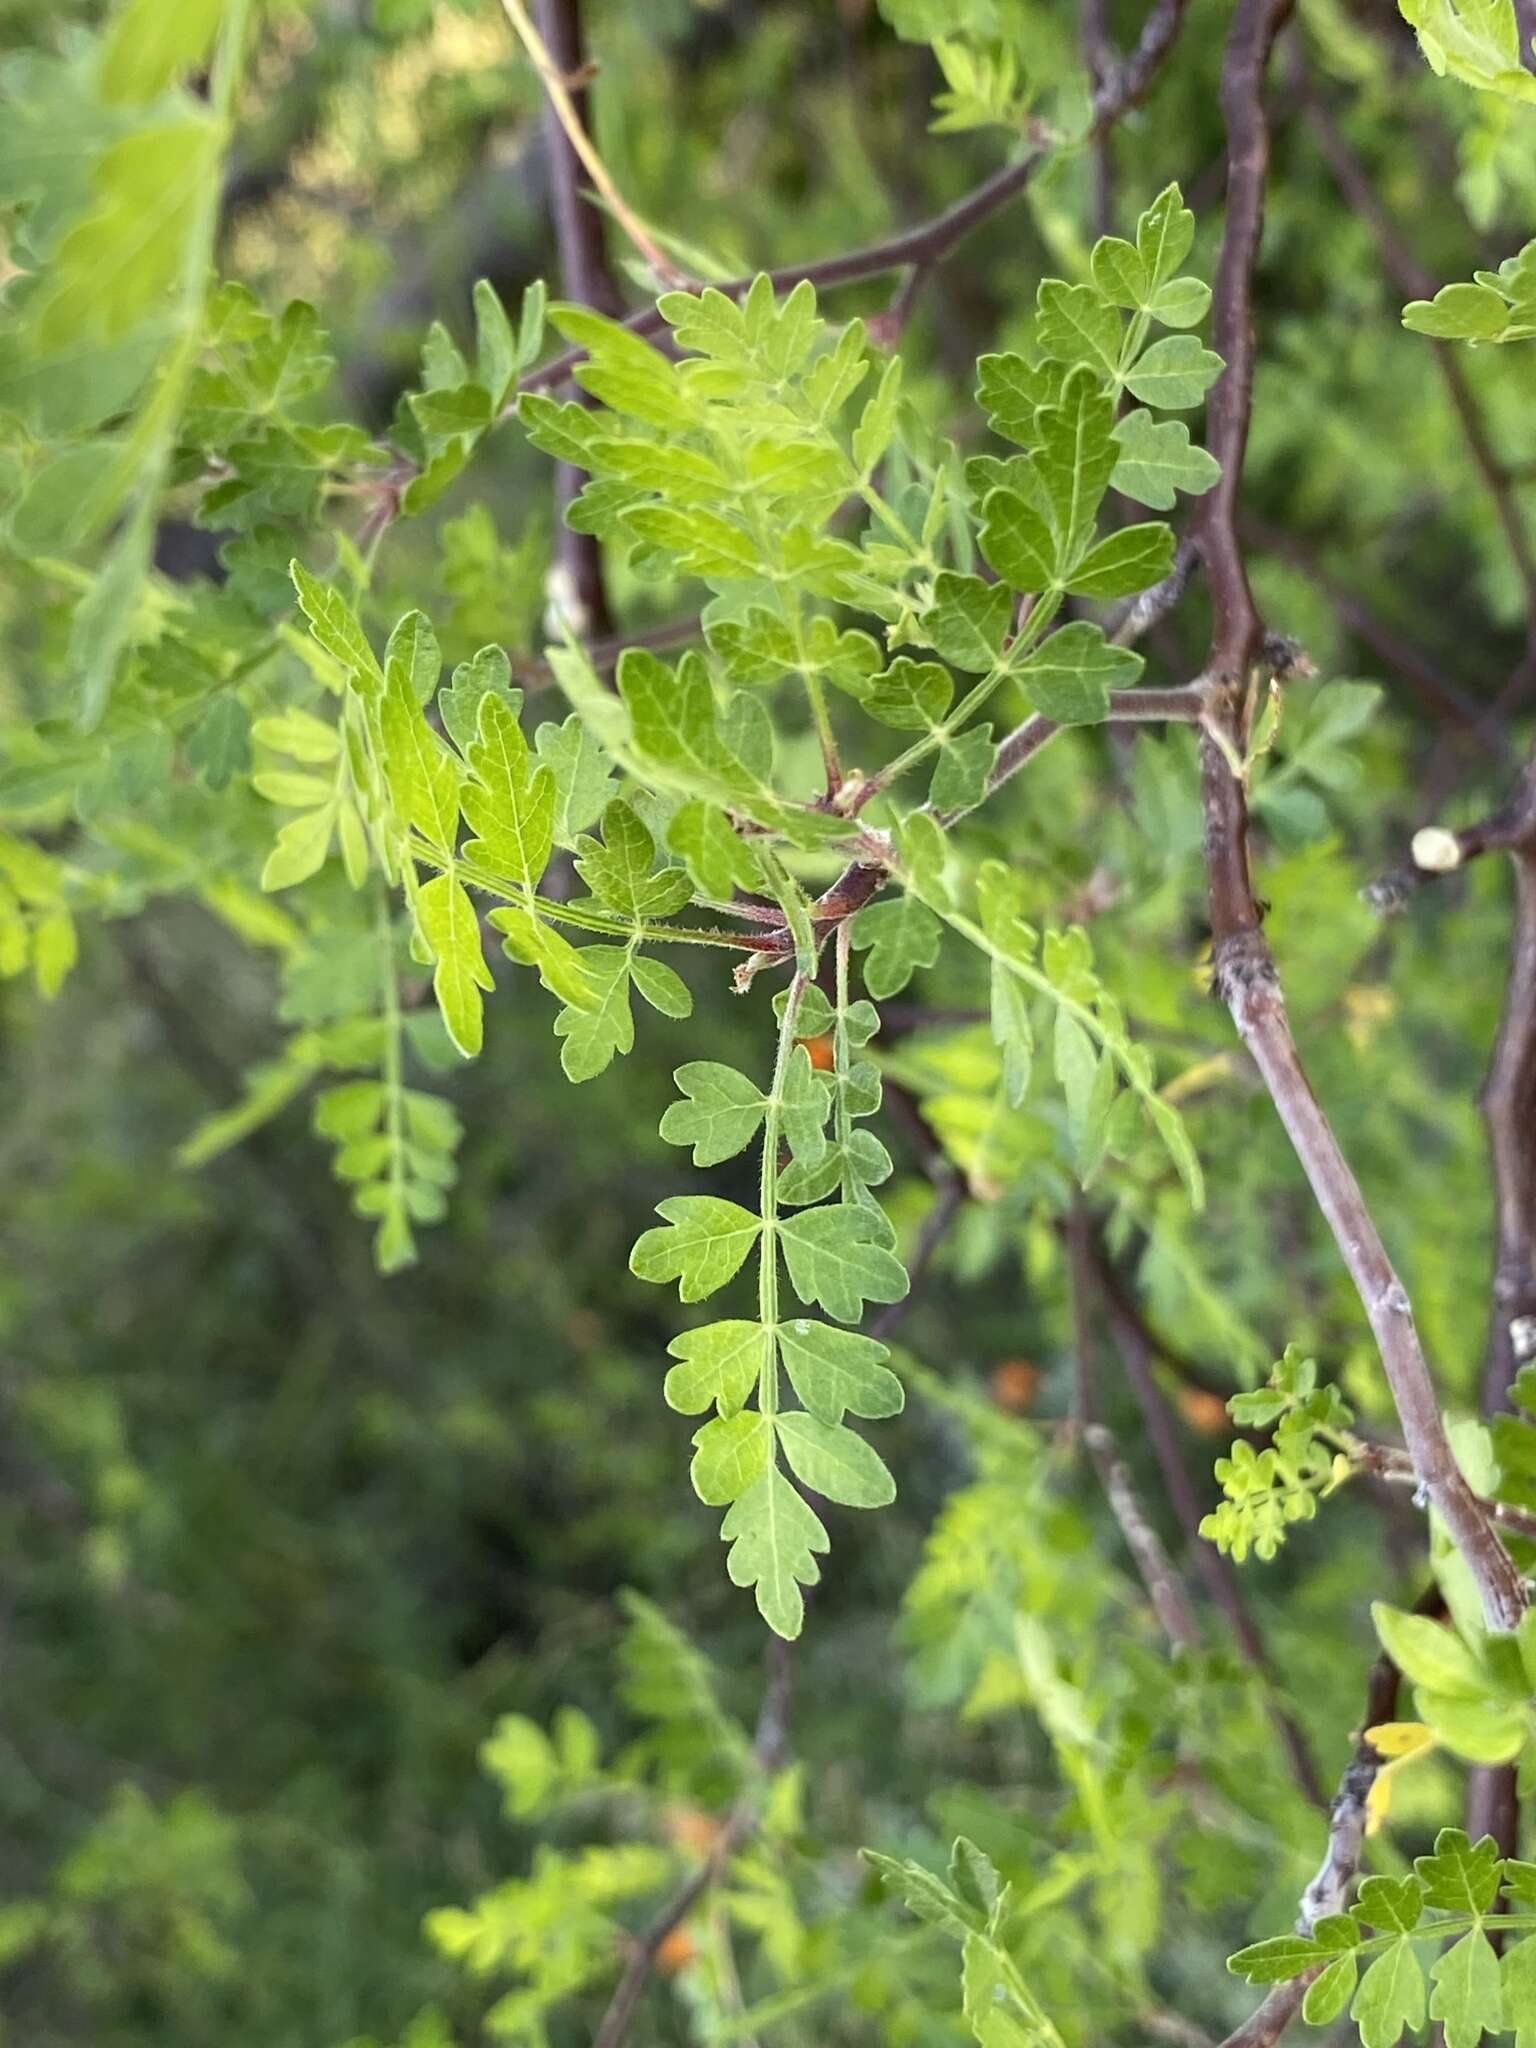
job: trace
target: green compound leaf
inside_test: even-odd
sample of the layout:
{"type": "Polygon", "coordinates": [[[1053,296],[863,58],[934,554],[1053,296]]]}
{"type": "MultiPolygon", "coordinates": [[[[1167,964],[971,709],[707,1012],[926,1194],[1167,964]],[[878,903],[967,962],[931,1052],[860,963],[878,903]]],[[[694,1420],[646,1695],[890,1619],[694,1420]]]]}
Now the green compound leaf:
{"type": "Polygon", "coordinates": [[[793,1287],[802,1301],[822,1306],[837,1322],[857,1322],[867,1301],[887,1303],[904,1298],[910,1282],[902,1264],[882,1243],[879,1221],[858,1204],[838,1203],[782,1218],[777,1227],[793,1287]]]}
{"type": "Polygon", "coordinates": [[[769,1360],[769,1332],[758,1322],[735,1319],[720,1321],[680,1335],[669,1344],[669,1354],[680,1362],[669,1369],[664,1382],[664,1397],[673,1409],[685,1414],[701,1414],[713,1403],[727,1417],[741,1409],[758,1383],[762,1370],[769,1360]]]}
{"type": "Polygon", "coordinates": [[[630,1268],[637,1278],[660,1283],[677,1280],[682,1301],[695,1301],[710,1296],[733,1277],[748,1256],[761,1233],[761,1218],[737,1204],[717,1197],[677,1196],[658,1204],[657,1213],[664,1218],[664,1226],[648,1229],[635,1244],[630,1259],[630,1268]]]}
{"type": "Polygon", "coordinates": [[[721,1063],[697,1061],[678,1067],[673,1078],[687,1100],[672,1104],[661,1119],[660,1134],[668,1143],[693,1146],[693,1163],[700,1167],[715,1165],[741,1152],[755,1137],[769,1103],[755,1084],[744,1075],[721,1063]]]}
{"type": "Polygon", "coordinates": [[[827,1423],[806,1412],[785,1412],[777,1420],[778,1437],[793,1472],[804,1484],[828,1499],[844,1506],[872,1508],[888,1505],[895,1497],[895,1484],[879,1455],[851,1429],[827,1423]]]}
{"type": "Polygon", "coordinates": [[[817,1584],[821,1574],[815,1557],[830,1547],[824,1526],[788,1479],[772,1466],[731,1505],[722,1523],[721,1536],[731,1544],[727,1559],[727,1573],[737,1587],[755,1587],[759,1613],[776,1634],[790,1641],[799,1635],[805,1614],[801,1587],[817,1584]]]}

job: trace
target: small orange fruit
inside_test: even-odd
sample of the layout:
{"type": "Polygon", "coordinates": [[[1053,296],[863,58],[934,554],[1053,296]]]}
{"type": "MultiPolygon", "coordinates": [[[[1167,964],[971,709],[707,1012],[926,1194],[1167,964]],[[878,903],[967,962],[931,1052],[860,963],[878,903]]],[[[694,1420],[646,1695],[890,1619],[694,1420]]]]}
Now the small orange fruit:
{"type": "Polygon", "coordinates": [[[1001,1361],[991,1372],[990,1383],[993,1397],[1001,1407],[1013,1411],[1022,1411],[1030,1406],[1038,1389],[1040,1374],[1038,1367],[1026,1359],[1019,1358],[1001,1361]]]}
{"type": "Polygon", "coordinates": [[[658,1972],[667,1975],[675,1974],[692,1961],[698,1951],[693,1937],[686,1927],[678,1926],[669,1931],[657,1949],[655,1962],[658,1972]]]}
{"type": "Polygon", "coordinates": [[[1179,1409],[1188,1423],[1201,1434],[1213,1436],[1230,1434],[1232,1426],[1225,1402],[1220,1395],[1205,1389],[1187,1386],[1180,1388],[1175,1398],[1179,1409]]]}
{"type": "Polygon", "coordinates": [[[821,1071],[832,1071],[835,1066],[835,1053],[832,1038],[828,1035],[822,1034],[797,1041],[808,1051],[812,1068],[821,1071]]]}

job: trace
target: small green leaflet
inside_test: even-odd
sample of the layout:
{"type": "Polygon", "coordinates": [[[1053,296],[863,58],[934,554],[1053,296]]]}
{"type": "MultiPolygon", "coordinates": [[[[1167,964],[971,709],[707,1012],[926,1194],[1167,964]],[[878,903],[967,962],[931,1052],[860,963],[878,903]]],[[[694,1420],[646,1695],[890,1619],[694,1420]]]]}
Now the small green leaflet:
{"type": "Polygon", "coordinates": [[[1224,366],[1221,357],[1203,347],[1193,336],[1182,334],[1163,338],[1148,348],[1126,375],[1125,386],[1141,403],[1169,410],[1184,410],[1198,406],[1224,366]]]}
{"type": "Polygon", "coordinates": [[[728,1416],[718,1416],[705,1423],[694,1437],[695,1453],[689,1473],[699,1498],[707,1505],[722,1506],[734,1501],[765,1475],[773,1458],[775,1431],[770,1418],[754,1410],[742,1409],[728,1416]]]}
{"type": "Polygon", "coordinates": [[[901,1412],[904,1393],[899,1380],[882,1363],[889,1355],[887,1347],[870,1337],[798,1316],[781,1322],[778,1334],[780,1355],[799,1400],[810,1414],[829,1425],[839,1423],[846,1411],[874,1420],[901,1412]]]}
{"type": "Polygon", "coordinates": [[[737,833],[724,809],[704,798],[693,798],[682,804],[667,826],[667,844],[683,861],[698,893],[706,899],[728,903],[736,889],[752,890],[764,887],[760,865],[748,842],[737,833]]]}
{"type": "Polygon", "coordinates": [[[986,796],[989,779],[998,754],[990,725],[977,725],[948,738],[939,752],[930,787],[929,801],[934,810],[941,814],[967,811],[979,805],[986,796]]]}
{"type": "Polygon", "coordinates": [[[340,593],[293,560],[288,567],[313,637],[364,685],[382,688],[384,675],[354,612],[340,593]]]}
{"type": "Polygon", "coordinates": [[[1114,377],[1121,347],[1122,323],[1118,314],[1091,285],[1068,285],[1050,278],[1041,283],[1037,297],[1036,338],[1044,355],[1067,365],[1085,364],[1104,377],[1114,377]]]}
{"type": "Polygon", "coordinates": [[[676,868],[652,873],[656,845],[648,829],[628,803],[616,798],[604,808],[602,842],[585,835],[577,840],[577,871],[596,897],[621,914],[638,919],[665,917],[688,900],[692,892],[688,877],[676,868]]]}
{"type": "Polygon", "coordinates": [[[493,989],[494,982],[483,960],[477,914],[468,893],[452,874],[441,874],[430,879],[417,892],[415,905],[418,927],[435,961],[434,992],[451,1041],[466,1058],[479,1053],[483,1038],[483,1009],[480,991],[493,989]]]}
{"type": "Polygon", "coordinates": [[[587,1081],[604,1071],[616,1055],[628,1054],[634,1044],[634,1029],[630,1001],[631,983],[650,1006],[673,1019],[689,1016],[693,1003],[685,982],[666,964],[640,956],[632,946],[588,945],[571,956],[579,962],[587,1001],[571,1004],[556,1018],[554,1033],[562,1041],[561,1064],[567,1078],[575,1082],[587,1081]]]}
{"type": "Polygon", "coordinates": [[[579,951],[532,910],[518,905],[503,905],[489,912],[488,922],[504,934],[503,950],[511,960],[536,969],[544,987],[566,1004],[586,1013],[599,1007],[600,994],[587,965],[591,954],[579,951]]]}
{"type": "Polygon", "coordinates": [[[1178,490],[1200,496],[1213,487],[1220,474],[1220,466],[1209,452],[1192,444],[1184,421],[1155,422],[1145,408],[1137,408],[1118,422],[1113,435],[1119,451],[1111,479],[1113,487],[1149,507],[1162,510],[1173,508],[1178,490]]]}
{"type": "Polygon", "coordinates": [[[948,670],[939,662],[918,661],[904,655],[897,658],[886,670],[865,680],[855,693],[865,711],[881,724],[899,730],[932,730],[942,722],[952,700],[954,685],[948,670]]]}
{"type": "Polygon", "coordinates": [[[548,767],[555,780],[556,793],[554,827],[555,844],[570,848],[577,834],[595,822],[616,790],[613,774],[592,733],[578,712],[573,711],[562,723],[545,722],[536,729],[535,750],[540,765],[548,767]]]}
{"type": "Polygon", "coordinates": [[[767,1331],[756,1321],[723,1320],[683,1334],[669,1343],[669,1354],[679,1362],[669,1369],[663,1387],[668,1405],[684,1414],[700,1414],[713,1403],[725,1418],[742,1408],[756,1386],[769,1356],[767,1331]]]}
{"type": "Polygon", "coordinates": [[[857,914],[851,929],[852,944],[870,949],[864,965],[864,981],[872,997],[879,1001],[903,989],[915,970],[932,966],[938,958],[941,928],[934,914],[905,892],[896,897],[869,905],[857,914]]]}
{"type": "Polygon", "coordinates": [[[837,1321],[851,1324],[860,1318],[866,1300],[887,1303],[902,1299],[908,1290],[908,1277],[900,1262],[880,1240],[879,1226],[868,1210],[856,1204],[837,1203],[781,1218],[777,1226],[792,1284],[802,1301],[821,1305],[837,1321]]]}
{"type": "Polygon", "coordinates": [[[718,1164],[742,1151],[755,1136],[767,1108],[767,1100],[755,1084],[738,1071],[717,1062],[695,1061],[678,1068],[673,1078],[687,1100],[673,1104],[661,1119],[660,1134],[668,1143],[693,1147],[693,1164],[702,1167],[718,1164]]]}
{"type": "Polygon", "coordinates": [[[1175,545],[1172,530],[1160,522],[1149,522],[1122,528],[1093,547],[1066,576],[1066,588],[1073,593],[1104,600],[1137,592],[1160,581],[1172,566],[1175,545]]]}
{"type": "Polygon", "coordinates": [[[730,1506],[721,1526],[721,1537],[731,1544],[726,1566],[733,1585],[755,1587],[758,1608],[769,1627],[788,1641],[799,1636],[805,1616],[801,1587],[816,1584],[821,1576],[815,1554],[827,1552],[828,1538],[821,1522],[785,1475],[773,1465],[730,1506]]]}
{"type": "Polygon", "coordinates": [[[1396,1941],[1371,1963],[1362,1977],[1349,2010],[1359,2029],[1363,2048],[1393,2048],[1404,2030],[1417,2030],[1425,2018],[1425,1988],[1422,1968],[1411,1944],[1406,1938],[1396,1941]]]}
{"type": "Polygon", "coordinates": [[[791,1468],[802,1483],[827,1499],[850,1507],[875,1508],[889,1504],[895,1497],[895,1484],[879,1455],[851,1429],[827,1423],[806,1412],[792,1411],[779,1415],[776,1434],[791,1468]]]}
{"type": "Polygon", "coordinates": [[[1100,627],[1087,621],[1075,621],[1055,631],[1012,670],[1037,710],[1060,724],[1101,722],[1108,714],[1110,689],[1133,685],[1144,665],[1141,655],[1108,643],[1100,627]]]}
{"type": "Polygon", "coordinates": [[[449,738],[463,755],[479,734],[479,702],[488,692],[499,697],[516,718],[522,703],[522,692],[510,688],[510,665],[503,649],[489,645],[479,650],[470,661],[456,665],[450,682],[438,692],[438,709],[449,738]]]}
{"type": "Polygon", "coordinates": [[[503,697],[489,687],[478,697],[477,735],[466,751],[475,780],[462,788],[459,798],[466,820],[477,835],[466,847],[464,856],[530,892],[543,874],[553,846],[556,791],[554,774],[548,766],[532,767],[530,751],[515,714],[503,697]]]}
{"type": "Polygon", "coordinates": [[[754,1246],[761,1231],[761,1218],[733,1202],[706,1196],[676,1196],[657,1205],[665,1225],[647,1230],[636,1243],[630,1256],[630,1268],[637,1278],[660,1283],[677,1280],[681,1300],[696,1301],[714,1293],[735,1275],[754,1246]]]}
{"type": "Polygon", "coordinates": [[[922,618],[922,628],[940,655],[957,667],[973,673],[985,673],[995,666],[1014,608],[1008,590],[1001,585],[946,569],[935,578],[933,602],[922,618]]]}

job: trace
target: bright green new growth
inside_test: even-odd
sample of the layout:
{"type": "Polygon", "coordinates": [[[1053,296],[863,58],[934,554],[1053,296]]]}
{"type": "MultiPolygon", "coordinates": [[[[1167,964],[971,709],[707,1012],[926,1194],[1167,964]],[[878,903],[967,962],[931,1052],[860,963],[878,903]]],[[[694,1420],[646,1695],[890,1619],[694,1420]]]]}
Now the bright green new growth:
{"type": "MultiPolygon", "coordinates": [[[[881,1106],[877,1010],[851,988],[855,948],[870,998],[894,996],[956,936],[988,961],[1004,1102],[1017,1112],[1029,1094],[1043,1012],[1072,1156],[1082,1180],[1138,1154],[1147,1127],[1199,1201],[1199,1165],[1080,929],[1039,931],[1023,917],[1018,873],[994,859],[977,873],[974,913],[950,878],[949,835],[993,790],[999,749],[985,709],[1010,698],[1060,724],[1101,722],[1143,663],[1088,619],[1051,628],[1066,597],[1109,603],[1153,585],[1172,567],[1173,535],[1158,521],[1098,534],[1100,505],[1111,486],[1159,507],[1212,484],[1216,466],[1161,409],[1197,406],[1221,365],[1186,331],[1208,301],[1204,286],[1179,274],[1193,220],[1170,187],[1139,221],[1135,242],[1099,244],[1088,283],[1040,287],[1034,357],[984,357],[981,402],[1011,455],[905,452],[899,493],[880,481],[901,436],[900,361],[874,358],[859,321],[829,333],[805,284],[780,301],[760,278],[739,306],[714,290],[663,298],[680,361],[584,307],[552,306],[552,324],[588,353],[573,374],[598,403],[590,409],[525,392],[515,412],[537,446],[592,473],[569,515],[650,572],[693,574],[714,589],[697,649],[671,665],[643,648],[624,651],[610,692],[572,637],[550,657],[573,711],[528,738],[505,654],[487,646],[444,677],[434,626],[417,610],[399,619],[380,655],[361,619],[368,567],[354,564],[356,595],[292,562],[319,701],[270,708],[248,725],[255,792],[283,814],[261,876],[268,892],[320,885],[336,856],[349,889],[370,899],[373,981],[341,1046],[302,1035],[237,1112],[197,1140],[196,1157],[232,1140],[331,1066],[365,1071],[320,1096],[315,1118],[390,1270],[414,1256],[413,1227],[442,1215],[457,1130],[447,1106],[404,1079],[411,1038],[399,993],[392,895],[404,901],[412,962],[429,969],[446,1048],[472,1058],[487,1030],[488,934],[554,998],[561,1063],[571,1081],[591,1079],[634,1045],[633,993],[669,1019],[690,1014],[688,987],[651,949],[666,942],[747,950],[737,981],[790,968],[768,1087],[709,1058],[684,1063],[661,1133],[708,1170],[755,1146],[760,1163],[757,1207],[702,1192],[670,1197],[633,1249],[632,1272],[702,1302],[756,1261],[757,1311],[679,1337],[667,1397],[686,1412],[717,1411],[695,1434],[694,1488],[724,1514],[728,1570],[781,1635],[797,1634],[828,1534],[806,1496],[869,1508],[892,1498],[889,1472],[844,1415],[878,1420],[901,1406],[883,1345],[849,1327],[909,1286],[878,1194],[892,1161],[866,1122],[881,1106]],[[825,788],[780,770],[764,690],[797,692],[817,740],[825,788]],[[817,921],[816,890],[848,862],[879,863],[885,887],[856,914],[817,921]],[[845,764],[831,706],[841,695],[868,720],[872,762],[845,764]],[[775,929],[738,930],[741,891],[777,906],[775,929]],[[557,856],[585,893],[545,886],[557,856]],[[916,770],[928,771],[927,802],[902,810],[916,770]],[[830,1042],[830,1068],[817,1071],[803,1041],[830,1042]],[[972,536],[1002,581],[974,573],[972,536]]],[[[496,418],[541,343],[542,297],[530,292],[516,335],[492,292],[478,291],[475,369],[435,330],[408,410],[419,436],[420,471],[400,496],[405,514],[433,495],[496,418]]],[[[231,379],[268,390],[274,411],[324,373],[311,317],[292,310],[275,329],[235,296],[221,317],[235,365],[196,387],[210,437],[238,416],[231,379]]],[[[259,498],[265,457],[231,443],[221,516],[261,520],[285,502],[259,498]]],[[[344,463],[368,452],[339,439],[319,459],[344,463]]]]}
{"type": "Polygon", "coordinates": [[[1253,1944],[1231,1957],[1228,1968],[1252,1984],[1274,1984],[1315,1970],[1301,2011],[1315,2026],[1327,2026],[1348,2009],[1364,2048],[1393,2048],[1405,2031],[1418,2030],[1427,2017],[1443,2026],[1447,2048],[1472,2048],[1487,2035],[1511,2032],[1523,2043],[1536,2027],[1536,1865],[1500,1857],[1491,1836],[1473,1844],[1463,1830],[1441,1829],[1432,1854],[1416,1858],[1413,1876],[1365,1878],[1352,1909],[1320,1919],[1310,1935],[1283,1935],[1253,1944]],[[1498,1930],[1504,1937],[1503,1957],[1495,1953],[1488,1930],[1498,1930]]]}

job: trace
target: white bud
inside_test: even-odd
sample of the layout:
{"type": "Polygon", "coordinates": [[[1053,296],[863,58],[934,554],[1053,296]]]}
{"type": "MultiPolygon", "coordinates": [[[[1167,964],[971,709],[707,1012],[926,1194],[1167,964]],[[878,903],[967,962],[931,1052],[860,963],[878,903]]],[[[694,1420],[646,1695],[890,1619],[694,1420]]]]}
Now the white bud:
{"type": "Polygon", "coordinates": [[[563,639],[566,627],[578,639],[585,637],[590,627],[586,609],[581,601],[573,579],[563,563],[557,561],[551,564],[545,579],[546,608],[542,628],[551,639],[563,639]]]}
{"type": "Polygon", "coordinates": [[[1415,833],[1411,846],[1412,859],[1418,869],[1434,873],[1445,873],[1453,871],[1461,865],[1462,855],[1458,839],[1454,833],[1439,827],[1427,827],[1415,833]]]}

